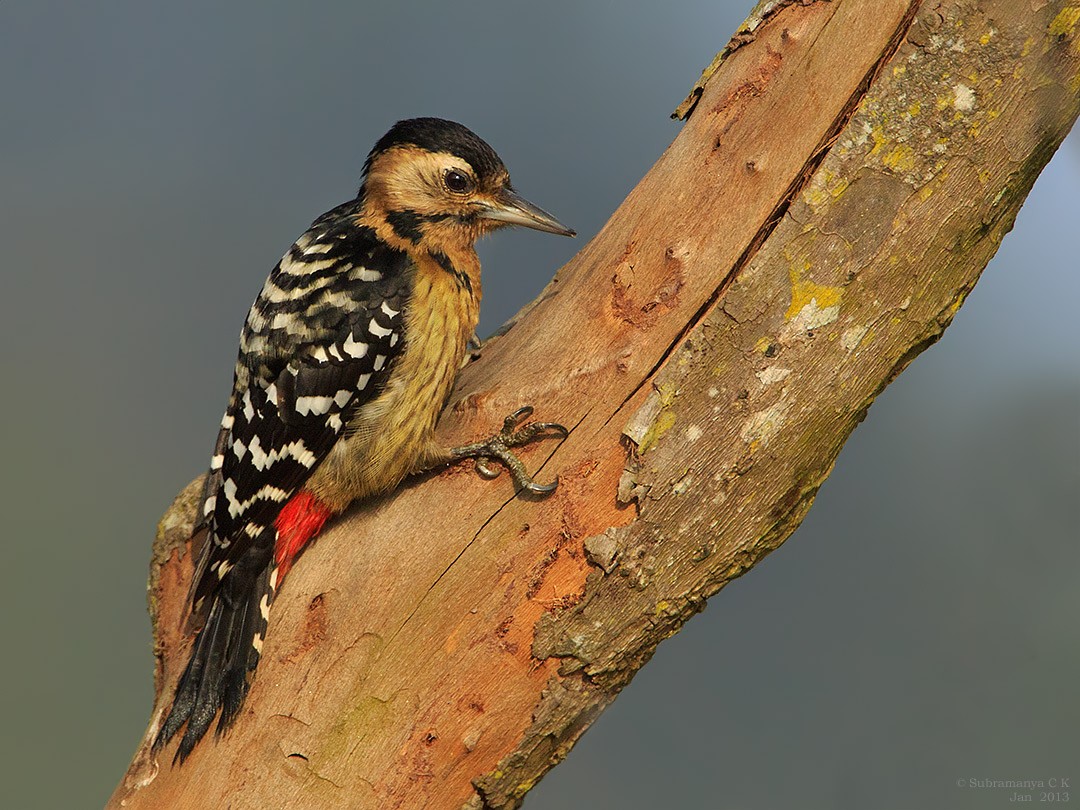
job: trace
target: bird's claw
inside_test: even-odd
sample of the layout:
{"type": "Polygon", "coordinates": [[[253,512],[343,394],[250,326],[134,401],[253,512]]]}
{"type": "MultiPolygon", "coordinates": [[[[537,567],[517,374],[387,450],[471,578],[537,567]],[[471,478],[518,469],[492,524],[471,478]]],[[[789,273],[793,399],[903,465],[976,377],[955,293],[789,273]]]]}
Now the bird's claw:
{"type": "Polygon", "coordinates": [[[477,472],[483,477],[489,479],[497,478],[501,473],[501,469],[489,467],[487,464],[487,459],[484,457],[480,457],[475,460],[474,466],[477,472]]]}
{"type": "Polygon", "coordinates": [[[454,459],[475,458],[475,468],[481,476],[491,479],[500,475],[500,469],[489,466],[489,460],[497,460],[508,469],[517,487],[534,494],[545,495],[554,491],[558,483],[557,479],[549,484],[539,484],[529,475],[521,461],[511,452],[511,448],[522,446],[540,438],[553,437],[566,438],[569,432],[563,425],[551,422],[541,422],[529,423],[519,427],[520,423],[531,415],[534,409],[530,406],[523,406],[505,418],[501,432],[486,440],[451,450],[454,459]]]}
{"type": "Polygon", "coordinates": [[[549,422],[537,422],[529,423],[518,429],[518,425],[521,421],[531,416],[534,411],[533,406],[523,406],[504,419],[503,428],[498,437],[507,447],[515,447],[529,443],[549,430],[554,435],[564,440],[569,434],[567,428],[559,423],[549,422]]]}

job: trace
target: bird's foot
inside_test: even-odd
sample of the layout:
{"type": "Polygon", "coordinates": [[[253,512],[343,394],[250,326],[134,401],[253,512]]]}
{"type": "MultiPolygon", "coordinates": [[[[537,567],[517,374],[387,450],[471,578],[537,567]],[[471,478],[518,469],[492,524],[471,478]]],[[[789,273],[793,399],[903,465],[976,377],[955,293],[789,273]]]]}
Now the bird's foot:
{"type": "Polygon", "coordinates": [[[538,484],[528,473],[523,464],[510,449],[539,439],[553,437],[566,438],[570,432],[562,425],[552,422],[532,422],[519,426],[521,422],[532,415],[534,408],[525,405],[504,419],[502,431],[486,440],[451,449],[451,461],[474,458],[477,471],[486,478],[496,478],[501,470],[489,466],[487,462],[494,459],[502,463],[509,471],[517,487],[534,494],[545,495],[555,491],[558,483],[557,479],[549,484],[538,484]]]}

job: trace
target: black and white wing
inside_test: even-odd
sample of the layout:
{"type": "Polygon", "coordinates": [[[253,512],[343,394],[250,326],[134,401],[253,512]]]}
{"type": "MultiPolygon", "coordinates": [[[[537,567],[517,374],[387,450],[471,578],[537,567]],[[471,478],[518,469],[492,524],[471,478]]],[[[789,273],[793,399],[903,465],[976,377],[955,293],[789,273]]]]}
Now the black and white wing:
{"type": "Polygon", "coordinates": [[[275,267],[249,314],[243,331],[234,387],[212,461],[202,513],[209,535],[193,586],[193,605],[195,614],[227,574],[255,547],[273,546],[274,518],[334,446],[351,412],[378,394],[404,346],[404,314],[413,267],[407,256],[379,241],[372,230],[354,224],[355,203],[348,203],[319,218],[275,267]]]}

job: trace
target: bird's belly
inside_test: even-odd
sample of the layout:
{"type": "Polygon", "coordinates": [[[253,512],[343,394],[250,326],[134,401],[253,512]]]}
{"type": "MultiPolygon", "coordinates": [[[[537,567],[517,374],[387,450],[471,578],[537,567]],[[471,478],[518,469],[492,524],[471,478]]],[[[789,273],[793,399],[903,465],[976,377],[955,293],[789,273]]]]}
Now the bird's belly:
{"type": "Polygon", "coordinates": [[[438,417],[448,397],[477,322],[477,309],[443,294],[428,301],[414,301],[407,329],[407,348],[397,360],[388,385],[374,400],[361,407],[348,422],[344,440],[338,442],[317,470],[306,487],[335,511],[343,510],[349,502],[393,489],[406,475],[415,470],[431,443],[438,417]]]}

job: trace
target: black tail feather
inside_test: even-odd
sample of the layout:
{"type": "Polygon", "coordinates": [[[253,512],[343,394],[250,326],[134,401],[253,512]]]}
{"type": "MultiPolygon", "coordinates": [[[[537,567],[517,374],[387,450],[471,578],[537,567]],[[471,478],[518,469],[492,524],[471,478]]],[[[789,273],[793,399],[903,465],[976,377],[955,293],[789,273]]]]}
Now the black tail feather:
{"type": "Polygon", "coordinates": [[[238,623],[232,635],[232,639],[242,639],[243,643],[231,644],[224,668],[224,677],[221,686],[221,714],[215,733],[220,736],[231,726],[243,705],[251,683],[251,678],[260,658],[262,641],[265,636],[270,605],[273,600],[274,592],[270,585],[272,568],[268,566],[259,577],[255,591],[259,599],[248,599],[238,615],[238,623]]]}
{"type": "Polygon", "coordinates": [[[270,550],[253,550],[226,575],[214,596],[205,625],[199,632],[189,661],[179,680],[171,708],[154,742],[154,749],[162,748],[187,724],[173,761],[182,763],[205,734],[220,709],[221,715],[217,729],[219,735],[225,732],[236,719],[247,695],[251,677],[259,661],[262,640],[265,636],[269,606],[272,601],[270,550]]]}

